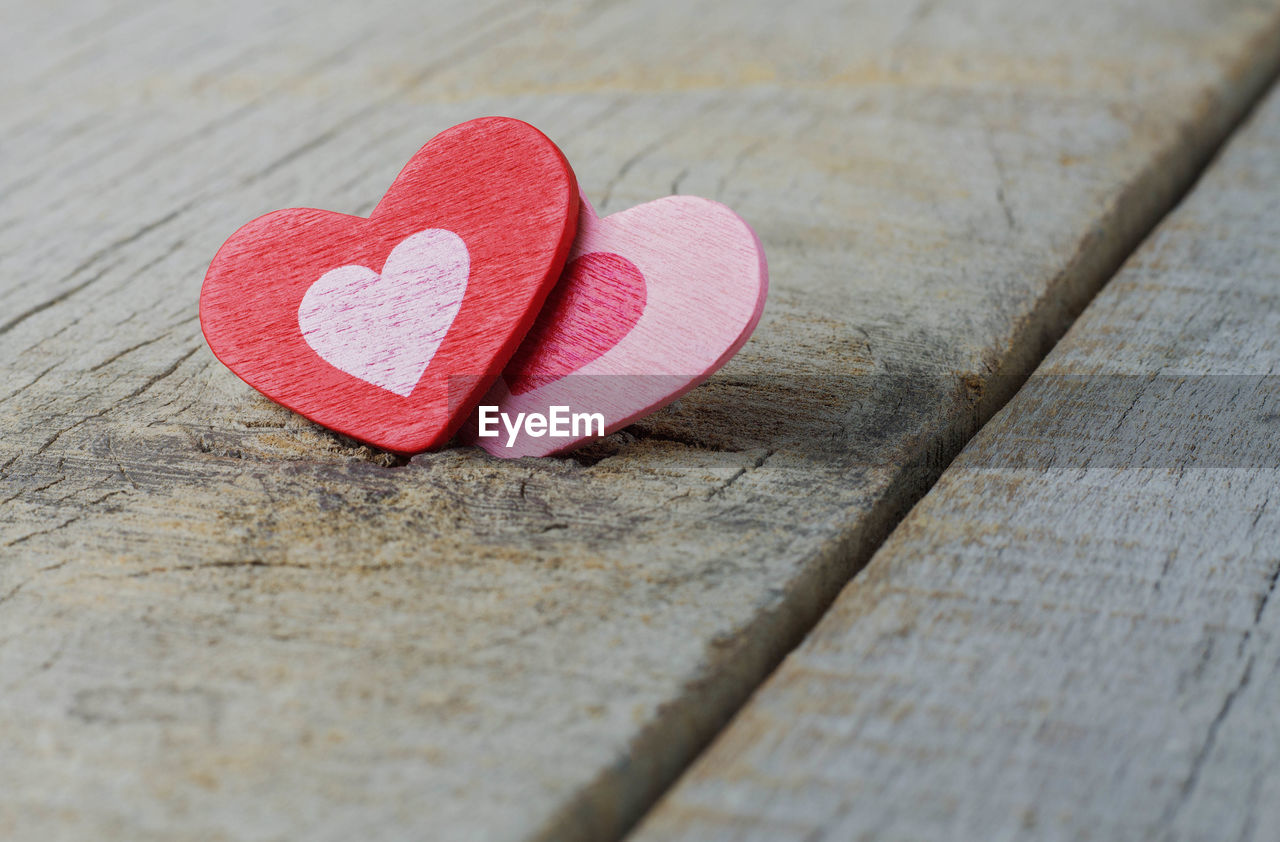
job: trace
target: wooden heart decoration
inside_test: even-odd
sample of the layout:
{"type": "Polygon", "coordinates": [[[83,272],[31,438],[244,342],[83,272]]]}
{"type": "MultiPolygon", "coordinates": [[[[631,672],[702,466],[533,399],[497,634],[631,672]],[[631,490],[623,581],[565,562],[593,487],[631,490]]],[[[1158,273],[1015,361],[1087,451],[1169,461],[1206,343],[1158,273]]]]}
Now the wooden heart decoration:
{"type": "Polygon", "coordinates": [[[240,378],[268,397],[326,427],[381,448],[412,454],[445,443],[501,372],[527,332],[564,267],[577,227],[579,198],[574,174],[559,149],[535,128],[515,119],[492,117],[469,121],[437,135],[412,157],[368,218],[306,208],[276,211],[244,225],[218,250],[206,275],[200,298],[200,322],[212,352],[240,378]]]}
{"type": "Polygon", "coordinates": [[[596,359],[615,346],[638,322],[644,310],[646,293],[643,275],[634,264],[618,255],[605,252],[585,253],[569,262],[530,331],[503,373],[503,379],[513,395],[521,395],[558,380],[596,359]]]}
{"type": "Polygon", "coordinates": [[[760,319],[767,293],[767,267],[762,246],[749,225],[723,204],[695,197],[675,196],[653,201],[603,218],[582,198],[577,236],[565,271],[524,342],[462,430],[460,439],[501,457],[536,456],[565,451],[589,439],[608,434],[665,405],[707,379],[742,347],[760,319]],[[580,425],[574,415],[602,414],[602,424],[585,419],[580,425]],[[556,427],[554,407],[563,407],[556,427]],[[531,425],[520,419],[546,418],[531,425]]]}

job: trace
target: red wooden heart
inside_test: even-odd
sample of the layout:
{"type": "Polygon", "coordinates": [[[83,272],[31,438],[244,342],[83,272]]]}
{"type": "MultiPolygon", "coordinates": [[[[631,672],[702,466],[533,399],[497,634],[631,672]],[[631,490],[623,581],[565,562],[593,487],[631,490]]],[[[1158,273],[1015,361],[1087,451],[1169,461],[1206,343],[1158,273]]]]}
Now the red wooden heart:
{"type": "Polygon", "coordinates": [[[574,173],[557,147],[533,127],[513,119],[493,117],[469,121],[437,135],[412,157],[368,218],[300,207],[271,213],[242,226],[217,252],[205,277],[200,300],[200,323],[213,353],[240,378],[270,398],[331,429],[388,450],[410,454],[443,444],[497,377],[529,329],[564,266],[575,233],[579,201],[574,173]]]}

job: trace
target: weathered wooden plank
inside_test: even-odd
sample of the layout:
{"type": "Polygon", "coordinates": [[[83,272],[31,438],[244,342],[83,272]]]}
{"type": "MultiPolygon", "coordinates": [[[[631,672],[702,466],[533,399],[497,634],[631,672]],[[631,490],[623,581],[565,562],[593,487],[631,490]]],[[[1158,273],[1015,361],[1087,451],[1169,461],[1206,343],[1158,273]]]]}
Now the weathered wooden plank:
{"type": "Polygon", "coordinates": [[[7,12],[0,50],[5,147],[0,163],[0,687],[0,831],[9,838],[598,838],[618,832],[649,803],[827,603],[906,504],[922,491],[998,396],[994,377],[1024,373],[1181,189],[1273,70],[1280,10],[1275,2],[873,2],[776,5],[422,3],[373,0],[351,10],[245,2],[226,4],[28,4],[7,12]],[[500,463],[468,448],[399,461],[340,440],[258,398],[211,358],[194,323],[198,284],[212,252],[238,224],[267,209],[303,205],[366,213],[408,156],[437,129],[486,112],[530,119],[563,145],[589,197],[605,212],[675,191],[723,199],[757,227],[768,251],[774,292],[755,338],[717,379],[586,457],[500,463]]]}
{"type": "Polygon", "coordinates": [[[1106,287],[1024,388],[975,438],[840,597],[806,642],[795,651],[642,826],[635,839],[1097,839],[1263,840],[1275,838],[1280,820],[1280,611],[1274,596],[1280,567],[1280,433],[1280,306],[1280,97],[1277,93],[1193,192],[1106,287]]]}

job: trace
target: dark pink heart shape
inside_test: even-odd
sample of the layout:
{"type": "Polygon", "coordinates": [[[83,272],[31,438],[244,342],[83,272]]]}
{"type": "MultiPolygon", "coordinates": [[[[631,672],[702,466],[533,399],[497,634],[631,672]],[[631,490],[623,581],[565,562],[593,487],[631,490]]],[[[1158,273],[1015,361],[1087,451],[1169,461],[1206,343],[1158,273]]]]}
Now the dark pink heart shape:
{"type": "Polygon", "coordinates": [[[592,252],[571,261],[547,299],[534,324],[506,368],[503,376],[512,395],[520,395],[556,381],[598,358],[615,346],[638,322],[645,307],[646,295],[644,277],[634,263],[614,253],[592,252]]]}

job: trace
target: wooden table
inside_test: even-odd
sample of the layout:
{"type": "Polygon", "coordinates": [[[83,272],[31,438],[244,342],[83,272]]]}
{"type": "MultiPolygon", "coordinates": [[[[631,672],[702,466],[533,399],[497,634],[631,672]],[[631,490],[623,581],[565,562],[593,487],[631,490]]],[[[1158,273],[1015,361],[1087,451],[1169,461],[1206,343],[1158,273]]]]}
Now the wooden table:
{"type": "Polygon", "coordinates": [[[641,839],[1268,838],[1277,825],[1276,612],[1275,418],[1280,106],[1268,105],[1179,209],[1170,213],[1280,68],[1280,4],[1272,0],[867,2],[769,4],[368,2],[345,10],[302,3],[153,4],[68,1],[7,9],[0,37],[0,757],[0,837],[8,839],[611,839],[640,823],[641,839]],[[501,462],[462,447],[402,460],[334,436],[261,398],[212,359],[195,320],[199,282],[215,249],[241,222],[277,207],[305,205],[366,214],[405,159],[437,130],[488,112],[527,118],[563,146],[588,196],[605,212],[676,192],[726,201],[756,226],[770,259],[772,294],[756,336],[721,374],[668,409],[575,457],[501,462]],[[1211,417],[1230,378],[1250,387],[1231,427],[1211,417]]]}

